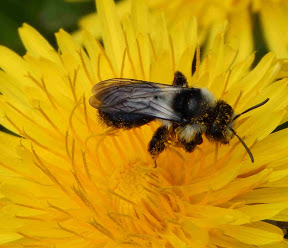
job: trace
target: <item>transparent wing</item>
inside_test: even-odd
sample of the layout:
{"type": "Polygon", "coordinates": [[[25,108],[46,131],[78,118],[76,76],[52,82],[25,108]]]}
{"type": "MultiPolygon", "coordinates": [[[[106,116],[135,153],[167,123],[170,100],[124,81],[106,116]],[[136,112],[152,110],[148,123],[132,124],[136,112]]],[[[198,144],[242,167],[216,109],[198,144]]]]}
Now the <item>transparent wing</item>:
{"type": "Polygon", "coordinates": [[[141,114],[167,120],[179,122],[182,120],[180,114],[175,112],[172,108],[172,101],[175,95],[176,94],[186,89],[185,88],[137,80],[119,78],[115,78],[100,82],[93,87],[92,92],[95,95],[90,98],[90,104],[94,107],[108,113],[122,113],[141,114]]]}

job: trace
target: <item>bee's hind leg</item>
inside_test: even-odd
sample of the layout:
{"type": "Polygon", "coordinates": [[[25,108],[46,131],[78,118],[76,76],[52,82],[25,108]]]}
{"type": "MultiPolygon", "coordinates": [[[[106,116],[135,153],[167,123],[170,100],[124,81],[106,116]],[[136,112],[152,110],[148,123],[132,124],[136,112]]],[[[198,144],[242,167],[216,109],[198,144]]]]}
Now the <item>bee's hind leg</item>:
{"type": "Polygon", "coordinates": [[[198,134],[196,134],[195,138],[191,141],[187,142],[186,140],[180,140],[180,141],[184,147],[185,151],[190,153],[194,151],[197,145],[199,145],[203,143],[203,139],[200,133],[198,134]]]}
{"type": "Polygon", "coordinates": [[[188,83],[186,78],[182,72],[178,71],[177,70],[174,74],[173,86],[177,86],[188,87],[188,83]]]}
{"type": "Polygon", "coordinates": [[[148,145],[148,151],[154,160],[155,166],[156,168],[157,166],[156,159],[160,153],[164,151],[165,147],[165,144],[168,140],[169,135],[169,131],[167,127],[166,126],[162,126],[157,129],[148,145]]]}

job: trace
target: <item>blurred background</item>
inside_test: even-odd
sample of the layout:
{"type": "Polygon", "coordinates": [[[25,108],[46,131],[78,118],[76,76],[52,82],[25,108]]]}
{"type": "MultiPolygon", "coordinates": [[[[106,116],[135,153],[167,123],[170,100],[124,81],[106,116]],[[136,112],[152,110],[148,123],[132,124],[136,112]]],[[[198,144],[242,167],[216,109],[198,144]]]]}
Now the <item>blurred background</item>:
{"type": "MultiPolygon", "coordinates": [[[[0,44],[7,47],[21,55],[25,55],[25,50],[18,34],[18,28],[24,23],[28,23],[39,31],[49,42],[52,46],[56,48],[56,41],[54,33],[62,28],[69,32],[76,31],[78,27],[77,23],[81,17],[87,14],[95,12],[95,1],[66,2],[62,0],[0,0],[0,44]]],[[[13,134],[5,128],[0,123],[0,131],[2,131],[13,134]]]]}
{"type": "Polygon", "coordinates": [[[25,51],[18,34],[18,29],[24,22],[29,24],[35,28],[55,47],[56,42],[53,34],[62,28],[69,32],[74,32],[77,28],[77,23],[81,17],[87,14],[95,12],[95,2],[91,1],[67,2],[63,0],[0,0],[0,45],[3,45],[13,50],[19,54],[24,56],[25,51]]]}

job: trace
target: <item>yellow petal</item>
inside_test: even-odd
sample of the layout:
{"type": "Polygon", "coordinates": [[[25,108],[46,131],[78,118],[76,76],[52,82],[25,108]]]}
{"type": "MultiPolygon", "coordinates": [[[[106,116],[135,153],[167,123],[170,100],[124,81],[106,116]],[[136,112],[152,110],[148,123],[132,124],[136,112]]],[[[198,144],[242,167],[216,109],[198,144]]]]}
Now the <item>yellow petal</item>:
{"type": "Polygon", "coordinates": [[[237,209],[251,217],[251,221],[257,221],[265,219],[273,219],[274,217],[275,216],[284,210],[287,210],[287,202],[284,202],[280,203],[262,204],[258,204],[251,206],[247,206],[237,209]]]}
{"type": "Polygon", "coordinates": [[[210,242],[218,246],[228,248],[253,248],[254,246],[255,245],[250,245],[243,243],[236,239],[225,235],[221,234],[221,232],[215,229],[209,232],[210,240],[210,242]]]}
{"type": "Polygon", "coordinates": [[[241,226],[225,225],[227,226],[223,226],[223,230],[224,234],[233,238],[237,239],[242,242],[244,243],[258,245],[263,245],[281,241],[283,238],[283,234],[280,229],[276,230],[271,230],[267,228],[263,230],[257,228],[246,226],[241,226]]]}
{"type": "Polygon", "coordinates": [[[252,26],[253,24],[251,20],[251,15],[249,12],[248,8],[240,8],[232,12],[229,16],[229,27],[227,37],[228,35],[227,40],[232,43],[233,48],[238,50],[239,56],[237,56],[237,60],[240,61],[244,59],[248,55],[252,53],[253,49],[253,45],[252,26]]]}
{"type": "Polygon", "coordinates": [[[260,14],[261,20],[263,24],[263,30],[267,42],[271,51],[275,52],[278,58],[288,58],[288,47],[287,49],[288,36],[286,26],[287,26],[288,18],[287,14],[288,8],[287,2],[283,1],[282,2],[272,1],[263,1],[261,5],[260,14]]]}
{"type": "Polygon", "coordinates": [[[15,233],[1,233],[0,236],[0,244],[2,244],[2,245],[6,243],[18,240],[22,238],[23,237],[19,234],[15,233]]]}
{"type": "Polygon", "coordinates": [[[103,37],[106,51],[112,62],[116,72],[119,74],[121,69],[121,63],[124,52],[124,38],[117,12],[116,11],[114,2],[111,0],[96,0],[96,4],[99,15],[100,20],[103,33],[103,37]],[[110,17],[113,16],[113,18],[110,17]]]}
{"type": "Polygon", "coordinates": [[[260,203],[270,203],[283,202],[287,202],[288,200],[288,189],[286,188],[259,188],[261,189],[256,189],[250,192],[237,197],[237,200],[245,200],[247,204],[260,203]]]}
{"type": "Polygon", "coordinates": [[[30,26],[26,24],[22,24],[24,26],[19,29],[19,33],[22,41],[26,48],[28,53],[32,56],[39,57],[45,57],[56,63],[60,65],[61,63],[59,57],[57,53],[53,48],[35,29],[30,26]]]}
{"type": "Polygon", "coordinates": [[[133,0],[132,3],[131,7],[132,19],[133,26],[136,34],[139,33],[145,34],[148,33],[148,7],[145,3],[144,1],[138,0],[133,0]]]}

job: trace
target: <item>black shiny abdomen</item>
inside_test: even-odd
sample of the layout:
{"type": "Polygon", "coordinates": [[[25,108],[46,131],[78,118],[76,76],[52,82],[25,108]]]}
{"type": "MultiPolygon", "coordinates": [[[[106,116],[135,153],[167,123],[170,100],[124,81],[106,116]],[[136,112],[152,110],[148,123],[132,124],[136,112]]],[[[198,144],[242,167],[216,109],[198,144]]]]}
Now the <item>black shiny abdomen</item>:
{"type": "Polygon", "coordinates": [[[140,114],[124,113],[107,113],[100,110],[99,111],[99,115],[103,121],[106,125],[111,126],[117,128],[129,129],[134,127],[138,127],[148,123],[155,119],[155,117],[140,114]]]}
{"type": "Polygon", "coordinates": [[[203,114],[202,111],[201,104],[203,104],[203,98],[202,98],[200,89],[195,88],[191,88],[191,89],[179,92],[180,93],[176,94],[173,100],[172,107],[175,111],[181,114],[182,118],[183,119],[190,120],[194,117],[203,114]]]}

